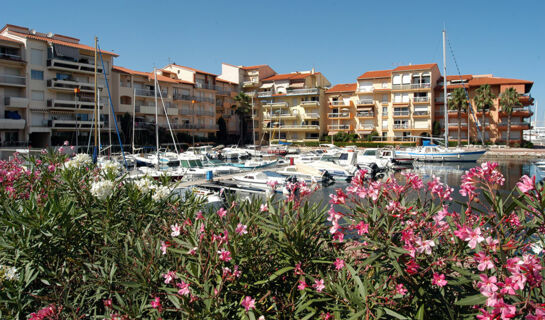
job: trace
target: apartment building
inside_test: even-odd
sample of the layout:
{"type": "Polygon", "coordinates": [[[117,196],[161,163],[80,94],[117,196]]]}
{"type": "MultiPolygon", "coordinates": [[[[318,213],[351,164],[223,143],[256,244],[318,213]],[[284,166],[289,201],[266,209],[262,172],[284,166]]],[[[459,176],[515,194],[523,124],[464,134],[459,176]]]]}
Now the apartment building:
{"type": "MultiPolygon", "coordinates": [[[[94,47],[79,43],[79,39],[59,34],[37,32],[28,28],[8,24],[0,30],[0,145],[9,145],[30,144],[36,147],[62,143],[66,139],[74,143],[78,140],[80,144],[87,140],[94,121],[94,93],[95,89],[94,76],[94,47]]],[[[101,114],[98,123],[101,127],[108,121],[106,79],[110,80],[113,58],[119,56],[112,52],[102,51],[104,70],[100,59],[97,65],[98,78],[97,82],[101,114]]]]}
{"type": "MultiPolygon", "coordinates": [[[[472,113],[462,112],[461,117],[461,132],[460,137],[462,141],[467,141],[469,135],[470,140],[476,143],[481,142],[481,134],[484,133],[485,141],[505,143],[507,139],[507,114],[501,110],[499,100],[500,94],[509,88],[514,88],[520,95],[521,106],[514,109],[511,118],[511,134],[510,139],[512,143],[522,143],[524,130],[530,130],[531,126],[528,119],[533,114],[529,108],[534,103],[530,93],[533,83],[532,81],[495,77],[491,74],[483,75],[467,75],[447,76],[447,95],[457,88],[466,88],[471,101],[472,113]],[[495,97],[493,107],[485,111],[485,122],[482,124],[482,111],[478,110],[474,102],[476,91],[480,86],[486,84],[490,85],[491,91],[495,97]]],[[[444,132],[445,122],[444,112],[443,77],[438,80],[435,90],[435,118],[440,124],[442,132],[444,132]]],[[[448,110],[449,119],[448,124],[449,136],[450,140],[458,140],[458,115],[456,110],[448,110]]]]}
{"type": "Polygon", "coordinates": [[[327,119],[327,103],[325,99],[325,92],[330,83],[321,73],[312,71],[296,72],[285,74],[277,74],[262,80],[262,84],[257,92],[257,98],[260,102],[258,113],[262,114],[262,129],[266,140],[275,141],[299,142],[318,141],[327,131],[327,123],[323,120],[327,119]]]}
{"type": "Polygon", "coordinates": [[[350,133],[367,134],[376,128],[374,110],[367,110],[365,114],[356,108],[358,100],[356,95],[357,83],[350,83],[348,84],[338,84],[334,86],[326,91],[326,98],[328,102],[327,125],[328,134],[332,136],[340,132],[350,133]]]}
{"type": "Polygon", "coordinates": [[[225,63],[222,63],[222,72],[219,78],[239,84],[240,90],[252,98],[253,112],[251,116],[252,118],[249,124],[247,124],[247,129],[255,132],[255,141],[258,143],[264,139],[262,124],[264,120],[262,112],[258,111],[262,109],[261,102],[257,97],[257,92],[261,86],[264,79],[274,76],[276,73],[271,67],[265,64],[250,66],[237,66],[225,63]]]}

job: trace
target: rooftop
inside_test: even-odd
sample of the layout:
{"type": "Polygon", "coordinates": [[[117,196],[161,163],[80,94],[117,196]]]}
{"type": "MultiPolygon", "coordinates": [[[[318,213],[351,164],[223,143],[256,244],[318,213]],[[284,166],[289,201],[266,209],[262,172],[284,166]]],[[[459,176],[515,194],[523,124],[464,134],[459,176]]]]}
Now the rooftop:
{"type": "Polygon", "coordinates": [[[305,79],[310,76],[314,75],[318,75],[322,73],[316,72],[317,73],[305,72],[293,72],[295,73],[283,74],[277,74],[268,78],[263,79],[262,81],[265,82],[269,81],[288,80],[298,80],[305,79]]]}
{"type": "Polygon", "coordinates": [[[392,70],[380,70],[376,71],[370,71],[366,72],[359,77],[357,78],[360,79],[365,79],[382,78],[386,78],[391,77],[391,74],[392,70]]]}
{"type": "Polygon", "coordinates": [[[357,84],[355,83],[350,83],[346,84],[338,84],[327,90],[326,93],[331,93],[350,92],[355,92],[357,87],[357,84]]]}

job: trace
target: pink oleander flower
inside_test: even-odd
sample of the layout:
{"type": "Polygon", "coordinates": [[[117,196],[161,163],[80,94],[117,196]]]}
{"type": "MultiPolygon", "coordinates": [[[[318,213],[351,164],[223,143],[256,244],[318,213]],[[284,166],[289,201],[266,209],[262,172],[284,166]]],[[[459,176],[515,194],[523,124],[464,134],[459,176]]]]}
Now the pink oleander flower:
{"type": "Polygon", "coordinates": [[[301,263],[300,262],[296,264],[294,270],[294,275],[304,275],[304,272],[301,267],[301,263]]]}
{"type": "Polygon", "coordinates": [[[515,317],[516,313],[516,307],[512,305],[507,304],[502,301],[498,303],[497,303],[494,311],[495,313],[499,313],[502,320],[507,320],[515,317]]]}
{"type": "Polygon", "coordinates": [[[190,294],[189,286],[190,286],[187,282],[186,284],[183,280],[179,283],[176,283],[176,286],[179,288],[178,293],[180,295],[186,296],[190,294]]]}
{"type": "Polygon", "coordinates": [[[247,226],[240,223],[238,223],[237,228],[236,226],[235,232],[239,234],[239,235],[243,235],[248,233],[247,230],[247,226]]]}
{"type": "Polygon", "coordinates": [[[304,289],[308,287],[308,285],[306,283],[305,279],[301,279],[303,280],[299,280],[299,283],[297,288],[301,291],[306,290],[304,289]]]}
{"type": "Polygon", "coordinates": [[[328,203],[335,204],[345,204],[346,196],[342,190],[343,189],[338,189],[336,190],[337,194],[331,194],[329,195],[330,199],[330,202],[328,203]]]}
{"type": "Polygon", "coordinates": [[[443,274],[434,273],[433,276],[432,284],[440,287],[444,287],[447,283],[447,282],[445,279],[445,275],[443,274]]]}
{"type": "Polygon", "coordinates": [[[161,241],[161,248],[160,248],[163,255],[165,255],[167,251],[167,247],[170,245],[166,243],[167,242],[161,241]]]}
{"type": "Polygon", "coordinates": [[[336,270],[342,270],[340,269],[344,268],[345,264],[344,260],[339,258],[338,257],[334,263],[336,270]]]}
{"type": "Polygon", "coordinates": [[[535,312],[536,313],[527,315],[525,319],[528,320],[545,320],[545,308],[541,308],[539,307],[535,309],[535,312]]]}
{"type": "Polygon", "coordinates": [[[178,237],[180,234],[181,228],[182,227],[177,224],[177,223],[175,224],[170,226],[171,230],[172,230],[171,235],[173,237],[178,237]]]}
{"type": "Polygon", "coordinates": [[[363,234],[367,234],[368,232],[368,230],[369,224],[367,224],[362,221],[360,221],[356,226],[357,231],[358,235],[362,236],[363,234]]]}
{"type": "Polygon", "coordinates": [[[65,140],[67,141],[64,141],[63,145],[66,146],[70,145],[69,144],[69,141],[65,140]]]}
{"type": "Polygon", "coordinates": [[[173,271],[169,271],[165,274],[163,274],[164,282],[166,284],[168,284],[177,277],[175,272],[173,271]]]}
{"type": "Polygon", "coordinates": [[[477,227],[473,230],[469,231],[469,233],[466,238],[465,241],[468,241],[468,245],[471,249],[475,249],[477,243],[480,243],[485,240],[484,239],[481,235],[481,231],[479,227],[477,227]]]}
{"type": "Polygon", "coordinates": [[[403,284],[397,284],[395,288],[395,293],[404,296],[408,291],[404,286],[403,284]]]}
{"type": "Polygon", "coordinates": [[[230,261],[232,259],[230,251],[228,251],[222,248],[218,253],[220,255],[219,259],[226,262],[230,261]]]}
{"type": "Polygon", "coordinates": [[[480,277],[481,281],[477,283],[477,287],[484,296],[489,297],[493,295],[498,289],[497,284],[496,286],[497,280],[496,276],[494,276],[488,277],[488,276],[484,274],[480,274],[480,277]]]}
{"type": "Polygon", "coordinates": [[[241,303],[241,305],[246,309],[244,310],[248,311],[255,308],[255,299],[251,299],[253,298],[250,296],[246,296],[241,303]]]}
{"type": "Polygon", "coordinates": [[[111,308],[112,306],[112,300],[110,299],[107,299],[103,300],[103,301],[105,308],[111,308]]]}
{"type": "Polygon", "coordinates": [[[523,193],[527,193],[535,188],[535,176],[532,178],[531,178],[526,175],[525,175],[521,177],[519,182],[517,182],[516,186],[517,186],[519,190],[523,193]]]}
{"type": "Polygon", "coordinates": [[[261,212],[267,212],[269,211],[268,206],[267,204],[261,204],[260,209],[261,212]]]}
{"type": "Polygon", "coordinates": [[[204,220],[204,217],[202,211],[198,211],[196,214],[195,219],[195,221],[202,220],[204,220]]]}
{"type": "Polygon", "coordinates": [[[218,216],[221,218],[225,217],[227,212],[223,207],[221,208],[217,211],[218,216]]]}
{"type": "Polygon", "coordinates": [[[514,280],[508,277],[505,280],[502,284],[500,281],[497,285],[501,288],[500,293],[506,295],[515,295],[516,293],[515,291],[518,287],[517,283],[514,282],[514,280]]]}
{"type": "Polygon", "coordinates": [[[494,269],[494,265],[491,258],[481,251],[481,252],[475,254],[475,260],[478,264],[478,267],[477,267],[479,271],[484,271],[487,269],[494,269]]]}
{"type": "Polygon", "coordinates": [[[333,236],[333,240],[341,242],[345,241],[344,240],[344,233],[339,231],[338,231],[336,232],[335,232],[333,236]]]}
{"type": "Polygon", "coordinates": [[[482,308],[478,310],[482,313],[478,315],[475,317],[479,320],[495,320],[496,318],[496,316],[493,312],[492,314],[488,312],[484,309],[483,310],[482,308]]]}
{"type": "Polygon", "coordinates": [[[195,255],[198,248],[199,247],[195,247],[191,249],[188,251],[189,256],[190,255],[195,255]]]}
{"type": "Polygon", "coordinates": [[[273,189],[274,190],[278,184],[278,182],[273,180],[269,180],[267,183],[267,185],[273,189]]]}
{"type": "Polygon", "coordinates": [[[313,286],[313,288],[317,289],[315,290],[320,293],[325,288],[324,281],[323,279],[317,280],[316,278],[315,283],[313,286]]]}
{"type": "Polygon", "coordinates": [[[150,301],[152,302],[150,303],[152,308],[157,309],[160,311],[161,309],[161,304],[160,299],[159,297],[155,297],[154,300],[150,301]]]}
{"type": "Polygon", "coordinates": [[[417,252],[422,253],[426,253],[427,255],[431,255],[432,253],[432,247],[436,246],[433,240],[426,240],[422,241],[420,238],[416,240],[416,244],[419,246],[416,248],[417,252]]]}

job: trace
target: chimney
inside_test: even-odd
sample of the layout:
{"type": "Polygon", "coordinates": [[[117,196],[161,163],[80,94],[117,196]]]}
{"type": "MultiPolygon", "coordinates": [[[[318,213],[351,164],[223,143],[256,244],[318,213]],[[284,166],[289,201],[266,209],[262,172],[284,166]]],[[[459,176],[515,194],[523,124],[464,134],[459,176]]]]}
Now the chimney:
{"type": "Polygon", "coordinates": [[[311,74],[314,75],[315,74],[315,70],[314,66],[311,70],[311,74]]]}

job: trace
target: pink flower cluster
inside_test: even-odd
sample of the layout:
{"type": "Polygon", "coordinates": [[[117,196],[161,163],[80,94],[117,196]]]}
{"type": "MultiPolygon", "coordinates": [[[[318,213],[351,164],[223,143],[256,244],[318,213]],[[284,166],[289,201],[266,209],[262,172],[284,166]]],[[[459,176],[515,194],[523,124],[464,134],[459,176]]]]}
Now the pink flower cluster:
{"type": "Polygon", "coordinates": [[[29,317],[29,320],[45,320],[52,319],[58,315],[61,311],[62,307],[57,309],[56,305],[55,304],[51,304],[48,306],[43,308],[36,313],[31,313],[29,317]]]}
{"type": "Polygon", "coordinates": [[[467,171],[462,177],[462,181],[459,192],[462,196],[466,196],[472,199],[476,196],[475,192],[476,188],[480,182],[489,184],[490,185],[497,185],[501,186],[505,183],[505,178],[497,168],[498,164],[490,162],[483,162],[480,167],[478,166],[473,168],[467,171]]]}

